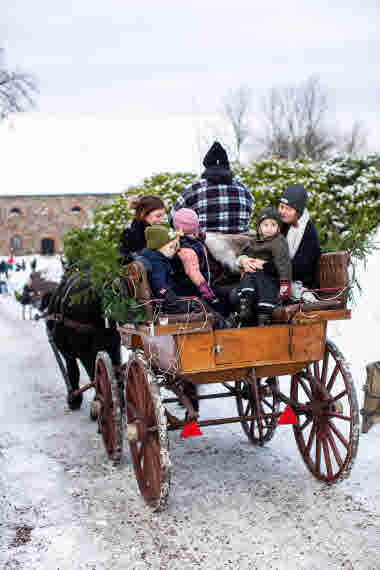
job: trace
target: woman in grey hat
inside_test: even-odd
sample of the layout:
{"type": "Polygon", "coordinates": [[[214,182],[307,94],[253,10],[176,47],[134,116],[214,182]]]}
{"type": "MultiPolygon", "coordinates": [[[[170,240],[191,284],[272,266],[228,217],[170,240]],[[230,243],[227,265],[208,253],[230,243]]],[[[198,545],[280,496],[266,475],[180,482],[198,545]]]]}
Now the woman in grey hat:
{"type": "Polygon", "coordinates": [[[280,199],[279,212],[282,221],[284,225],[282,232],[286,237],[288,243],[290,256],[292,264],[292,273],[291,296],[296,299],[301,299],[306,302],[312,302],[316,300],[315,296],[308,289],[315,287],[315,278],[317,266],[321,252],[319,238],[315,227],[310,218],[308,210],[306,209],[307,193],[304,187],[300,185],[291,185],[285,189],[280,199]]]}

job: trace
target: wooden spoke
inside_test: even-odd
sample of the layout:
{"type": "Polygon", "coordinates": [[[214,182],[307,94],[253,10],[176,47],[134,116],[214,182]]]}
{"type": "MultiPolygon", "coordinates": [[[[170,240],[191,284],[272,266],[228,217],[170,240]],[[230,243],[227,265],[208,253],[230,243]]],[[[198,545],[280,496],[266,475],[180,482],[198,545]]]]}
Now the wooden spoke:
{"type": "Polygon", "coordinates": [[[327,439],[325,438],[323,439],[322,440],[322,445],[325,462],[328,476],[331,477],[333,476],[333,472],[332,467],[330,455],[328,445],[327,439]]]}
{"type": "Polygon", "coordinates": [[[264,398],[261,401],[263,406],[264,404],[273,412],[275,408],[275,405],[267,400],[268,399],[264,398]]]}
{"type": "Polygon", "coordinates": [[[317,432],[316,435],[316,442],[315,459],[315,463],[316,471],[319,475],[321,472],[321,441],[320,437],[317,432]]]}
{"type": "Polygon", "coordinates": [[[349,449],[349,441],[346,440],[343,435],[338,429],[332,422],[329,422],[329,426],[330,430],[334,432],[334,433],[345,447],[347,448],[345,449],[349,449]]]}
{"type": "Polygon", "coordinates": [[[305,451],[308,455],[310,452],[310,450],[312,446],[316,432],[316,425],[314,422],[310,433],[305,451]]]}
{"type": "Polygon", "coordinates": [[[314,377],[320,380],[319,362],[317,361],[316,360],[313,364],[314,377]]]}
{"type": "Polygon", "coordinates": [[[332,388],[339,371],[339,366],[338,362],[335,366],[334,370],[329,381],[327,385],[327,389],[329,392],[332,388]]]}
{"type": "Polygon", "coordinates": [[[306,419],[303,423],[299,425],[299,429],[302,431],[304,429],[311,423],[312,419],[310,418],[306,418],[306,419]]]}
{"type": "Polygon", "coordinates": [[[352,416],[344,416],[341,414],[331,411],[333,412],[329,412],[326,414],[330,417],[333,417],[347,421],[351,422],[352,420],[352,416]]]}
{"type": "Polygon", "coordinates": [[[328,440],[334,454],[334,456],[339,466],[341,466],[343,465],[343,461],[339,452],[335,444],[335,442],[330,433],[327,433],[327,440],[328,440]]]}
{"type": "Polygon", "coordinates": [[[327,352],[326,356],[323,361],[322,372],[320,379],[321,382],[324,386],[326,383],[326,376],[328,368],[329,357],[329,353],[327,352]]]}
{"type": "Polygon", "coordinates": [[[341,398],[346,395],[347,395],[347,390],[343,390],[343,391],[333,398],[329,400],[330,405],[331,404],[338,401],[341,398]]]}
{"type": "Polygon", "coordinates": [[[307,467],[314,476],[322,481],[333,483],[348,476],[352,467],[357,452],[359,433],[359,415],[357,398],[352,378],[344,358],[333,343],[327,341],[323,360],[306,367],[304,371],[291,377],[291,400],[303,410],[306,417],[299,425],[292,426],[298,448],[307,467]]]}
{"type": "Polygon", "coordinates": [[[241,419],[241,423],[243,430],[251,443],[262,446],[272,438],[277,425],[277,413],[280,406],[275,393],[278,388],[278,383],[277,378],[265,378],[255,380],[258,384],[259,402],[256,402],[254,391],[249,383],[244,381],[239,381],[235,383],[236,402],[238,413],[241,419]],[[247,416],[255,416],[254,420],[247,420],[247,416]]]}
{"type": "Polygon", "coordinates": [[[98,420],[99,428],[107,454],[112,459],[115,464],[119,463],[122,455],[124,426],[123,419],[123,413],[120,400],[120,391],[117,379],[114,374],[111,360],[107,352],[99,352],[96,359],[95,372],[95,378],[96,398],[99,403],[99,407],[98,420]]]}
{"type": "Polygon", "coordinates": [[[306,396],[311,400],[312,398],[312,394],[309,388],[306,383],[302,378],[298,376],[300,386],[301,386],[306,396]]]}
{"type": "Polygon", "coordinates": [[[126,414],[128,424],[136,424],[137,440],[129,439],[129,445],[136,478],[141,494],[148,505],[155,511],[159,510],[166,506],[169,491],[170,479],[170,470],[166,416],[164,408],[161,403],[160,392],[157,382],[146,361],[142,354],[138,353],[132,355],[128,364],[125,388],[126,414]]]}

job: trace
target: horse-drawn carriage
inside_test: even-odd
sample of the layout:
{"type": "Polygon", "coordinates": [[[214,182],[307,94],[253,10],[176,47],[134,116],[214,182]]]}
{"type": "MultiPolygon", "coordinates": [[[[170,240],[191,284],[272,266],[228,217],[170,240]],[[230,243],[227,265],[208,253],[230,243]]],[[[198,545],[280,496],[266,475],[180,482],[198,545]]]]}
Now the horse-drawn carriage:
{"type": "Polygon", "coordinates": [[[359,434],[359,412],[355,389],[347,363],[337,348],[326,336],[328,321],[350,319],[350,312],[346,307],[349,280],[348,275],[349,254],[343,252],[322,254],[319,266],[319,303],[290,305],[275,309],[271,326],[213,330],[213,314],[204,311],[175,315],[163,315],[151,298],[147,270],[142,261],[134,261],[127,268],[125,278],[129,295],[133,295],[146,309],[146,321],[140,325],[120,324],[118,328],[123,344],[128,350],[128,359],[116,373],[107,352],[102,351],[97,354],[94,381],[83,389],[95,385],[99,412],[99,428],[108,454],[116,463],[120,460],[124,439],[128,440],[135,473],[141,494],[148,505],[156,511],[165,505],[169,494],[170,474],[168,431],[185,429],[195,420],[196,428],[238,422],[251,444],[262,446],[272,438],[281,415],[280,404],[284,404],[295,416],[293,430],[298,448],[307,467],[316,478],[327,483],[334,483],[349,475],[357,451],[359,434]],[[237,412],[236,416],[204,420],[197,412],[199,400],[226,398],[235,398],[237,412]],[[199,396],[188,390],[189,385],[220,384],[218,392],[199,396]],[[186,410],[185,419],[179,419],[169,409],[174,402],[180,403],[186,410]],[[171,391],[175,397],[165,397],[166,390],[171,391]]]}

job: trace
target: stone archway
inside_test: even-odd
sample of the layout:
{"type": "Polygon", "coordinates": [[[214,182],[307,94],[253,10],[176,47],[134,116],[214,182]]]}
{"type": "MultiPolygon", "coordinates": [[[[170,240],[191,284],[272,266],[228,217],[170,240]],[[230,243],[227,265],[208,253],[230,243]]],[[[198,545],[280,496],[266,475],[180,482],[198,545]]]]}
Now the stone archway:
{"type": "Polygon", "coordinates": [[[40,251],[41,249],[41,254],[46,255],[53,255],[55,251],[55,244],[54,239],[50,238],[42,238],[41,240],[41,244],[40,251]]]}

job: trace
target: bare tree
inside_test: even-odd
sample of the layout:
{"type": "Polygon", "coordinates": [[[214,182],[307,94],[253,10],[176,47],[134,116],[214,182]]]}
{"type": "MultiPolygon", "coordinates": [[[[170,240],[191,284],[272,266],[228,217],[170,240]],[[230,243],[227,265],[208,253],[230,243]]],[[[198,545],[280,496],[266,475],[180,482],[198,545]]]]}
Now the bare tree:
{"type": "Polygon", "coordinates": [[[232,91],[225,97],[222,110],[222,116],[232,131],[233,144],[231,145],[237,160],[240,161],[241,153],[243,145],[247,142],[251,134],[251,130],[249,122],[249,116],[251,107],[252,91],[246,86],[240,86],[240,87],[232,91]]]}
{"type": "Polygon", "coordinates": [[[322,159],[333,147],[335,142],[325,125],[325,121],[328,108],[328,99],[327,94],[317,77],[311,77],[299,85],[280,88],[272,88],[262,102],[262,108],[265,124],[265,135],[259,139],[265,150],[265,154],[277,154],[293,160],[300,157],[307,157],[317,160],[322,159]]]}
{"type": "Polygon", "coordinates": [[[28,108],[33,105],[32,93],[38,92],[34,78],[30,75],[20,71],[11,71],[5,67],[3,50],[0,49],[0,120],[6,119],[11,115],[23,112],[28,108]]]}
{"type": "Polygon", "coordinates": [[[367,147],[367,132],[364,125],[361,121],[355,121],[351,127],[350,131],[337,138],[337,148],[340,150],[349,154],[357,154],[361,152],[364,152],[367,147]]]}

